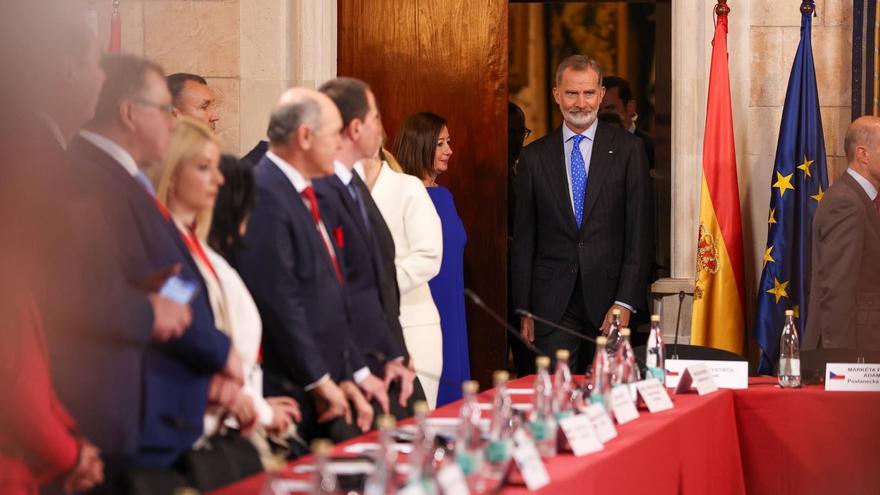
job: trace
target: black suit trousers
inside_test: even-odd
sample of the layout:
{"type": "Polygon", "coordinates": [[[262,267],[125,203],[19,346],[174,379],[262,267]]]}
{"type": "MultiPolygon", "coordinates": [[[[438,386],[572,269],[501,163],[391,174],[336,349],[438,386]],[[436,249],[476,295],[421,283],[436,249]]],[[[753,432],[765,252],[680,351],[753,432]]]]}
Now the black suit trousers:
{"type": "MultiPolygon", "coordinates": [[[[588,369],[592,362],[595,351],[595,344],[560,330],[535,322],[535,346],[550,357],[555,362],[556,350],[565,349],[570,352],[569,366],[574,374],[582,374],[588,369]]],[[[576,331],[582,335],[592,338],[598,337],[599,331],[590,322],[586,308],[581,277],[579,273],[573,290],[559,325],[576,331]]]]}

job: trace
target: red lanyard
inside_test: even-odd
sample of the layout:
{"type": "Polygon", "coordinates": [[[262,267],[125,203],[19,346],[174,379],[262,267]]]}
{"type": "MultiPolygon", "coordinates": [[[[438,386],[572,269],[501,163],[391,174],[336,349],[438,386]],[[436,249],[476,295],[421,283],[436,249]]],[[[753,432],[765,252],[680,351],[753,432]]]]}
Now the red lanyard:
{"type": "Polygon", "coordinates": [[[200,260],[211,272],[216,280],[219,282],[219,278],[201,245],[201,243],[197,237],[194,228],[188,228],[189,233],[181,231],[182,237],[190,252],[200,260]]]}

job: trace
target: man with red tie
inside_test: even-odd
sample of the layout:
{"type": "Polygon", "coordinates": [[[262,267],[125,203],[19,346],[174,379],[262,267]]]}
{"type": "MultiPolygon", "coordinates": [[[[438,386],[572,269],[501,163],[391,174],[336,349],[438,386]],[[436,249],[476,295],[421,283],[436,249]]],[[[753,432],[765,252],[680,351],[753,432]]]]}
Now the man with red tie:
{"type": "Polygon", "coordinates": [[[387,406],[388,399],[382,382],[371,373],[362,354],[351,337],[341,258],[344,235],[335,219],[321,211],[312,184],[313,179],[334,174],[333,158],[340,145],[341,116],[331,99],[315,90],[294,88],[284,93],[272,113],[268,130],[270,149],[254,169],[257,191],[256,205],[248,226],[244,249],[240,254],[240,271],[258,306],[264,324],[263,351],[266,395],[291,394],[303,406],[303,422],[298,429],[307,440],[316,435],[326,435],[338,441],[358,434],[351,426],[353,419],[349,400],[362,415],[357,415],[357,424],[363,432],[369,428],[372,410],[366,400],[376,399],[387,406]],[[292,383],[295,387],[284,387],[283,383],[292,383]]]}

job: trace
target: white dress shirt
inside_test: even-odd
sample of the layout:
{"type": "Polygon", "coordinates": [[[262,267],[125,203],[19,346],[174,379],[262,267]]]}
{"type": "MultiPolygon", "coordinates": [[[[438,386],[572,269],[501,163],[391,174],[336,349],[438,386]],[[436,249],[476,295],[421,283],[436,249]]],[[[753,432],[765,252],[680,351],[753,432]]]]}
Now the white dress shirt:
{"type": "MultiPolygon", "coordinates": [[[[311,187],[311,181],[305,178],[302,174],[286,161],[271,151],[267,151],[266,157],[276,165],[289,180],[299,194],[303,203],[310,212],[311,206],[306,198],[302,197],[302,193],[307,187],[311,187]]],[[[334,250],[332,242],[323,220],[321,220],[318,225],[318,229],[329,252],[333,253],[334,250]]],[[[368,367],[365,366],[353,373],[353,378],[355,382],[359,384],[370,376],[370,372],[368,367]]],[[[331,377],[326,374],[316,381],[304,387],[306,391],[310,391],[331,377]]]]}
{"type": "Polygon", "coordinates": [[[347,188],[353,179],[353,171],[346,167],[342,162],[338,161],[334,161],[335,174],[347,188]]]}
{"type": "Polygon", "coordinates": [[[871,200],[874,201],[878,194],[878,190],[866,178],[856,171],[851,168],[847,168],[847,173],[856,180],[859,184],[864,190],[871,200]]]}

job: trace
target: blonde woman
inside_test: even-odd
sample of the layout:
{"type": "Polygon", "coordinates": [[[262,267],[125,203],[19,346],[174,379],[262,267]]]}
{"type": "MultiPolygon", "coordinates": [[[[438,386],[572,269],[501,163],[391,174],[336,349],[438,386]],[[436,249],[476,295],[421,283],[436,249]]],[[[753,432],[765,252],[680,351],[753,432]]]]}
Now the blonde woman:
{"type": "MultiPolygon", "coordinates": [[[[295,401],[287,397],[266,399],[262,397],[262,378],[257,361],[262,331],[261,323],[252,298],[237,273],[224,258],[212,250],[206,242],[217,197],[225,180],[220,168],[220,146],[215,134],[205,125],[189,118],[180,117],[176,126],[165,162],[158,177],[157,197],[166,207],[204,278],[215,319],[216,327],[230,337],[243,362],[246,380],[244,390],[232,411],[242,428],[246,430],[253,426],[261,426],[271,433],[280,433],[287,430],[293,420],[299,420],[299,410],[295,401]]],[[[215,431],[219,411],[210,411],[206,416],[205,435],[215,431]]]]}

